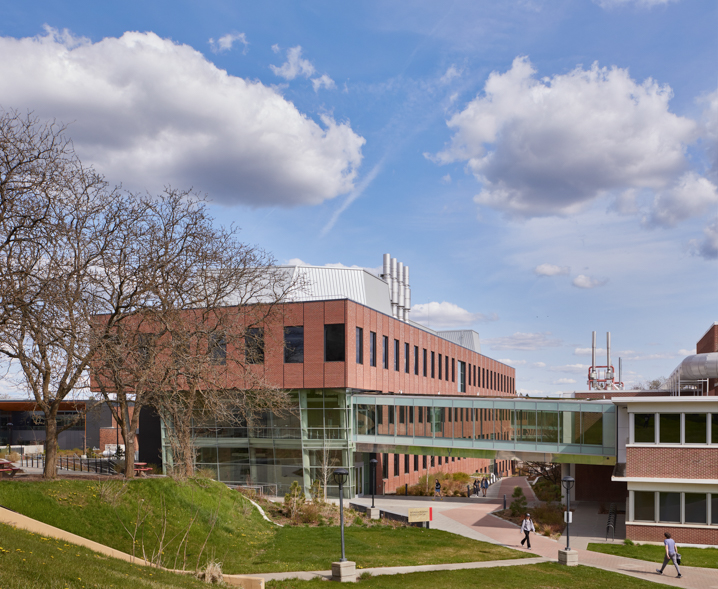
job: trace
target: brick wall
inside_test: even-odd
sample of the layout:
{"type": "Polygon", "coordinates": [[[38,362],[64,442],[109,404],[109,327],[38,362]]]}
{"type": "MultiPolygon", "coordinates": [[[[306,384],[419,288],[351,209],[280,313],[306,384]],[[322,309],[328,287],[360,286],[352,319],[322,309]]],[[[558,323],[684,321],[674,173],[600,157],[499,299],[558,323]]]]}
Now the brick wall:
{"type": "MultiPolygon", "coordinates": [[[[486,459],[470,458],[457,458],[453,461],[446,457],[442,457],[442,465],[438,464],[439,457],[434,457],[434,466],[431,466],[431,456],[427,456],[427,469],[423,468],[423,457],[419,456],[419,471],[414,473],[414,455],[409,456],[409,472],[405,472],[405,455],[399,455],[399,476],[394,475],[394,454],[389,453],[388,458],[388,477],[384,485],[384,493],[394,493],[399,488],[407,484],[411,486],[417,484],[422,476],[429,473],[430,485],[433,489],[433,481],[432,476],[439,472],[446,473],[461,472],[469,474],[473,474],[477,471],[484,473],[490,472],[491,461],[486,459]]],[[[384,454],[377,454],[376,457],[378,461],[376,474],[377,492],[382,494],[383,466],[384,454]]],[[[504,476],[511,474],[511,461],[505,460],[498,460],[497,464],[499,475],[504,476]]]]}
{"type": "Polygon", "coordinates": [[[691,448],[669,447],[658,445],[654,447],[627,447],[626,477],[648,477],[658,479],[705,479],[715,478],[718,471],[718,451],[714,448],[691,448]]]}
{"type": "Polygon", "coordinates": [[[664,532],[669,532],[678,545],[684,544],[718,545],[718,527],[712,529],[708,528],[701,528],[658,526],[649,526],[628,524],[626,527],[627,538],[635,541],[656,542],[662,542],[664,539],[664,532]]]}
{"type": "Polygon", "coordinates": [[[628,494],[626,482],[615,482],[611,480],[614,467],[602,465],[591,465],[575,464],[575,478],[576,482],[575,493],[576,500],[583,501],[588,501],[611,502],[622,503],[626,502],[628,494]]]}

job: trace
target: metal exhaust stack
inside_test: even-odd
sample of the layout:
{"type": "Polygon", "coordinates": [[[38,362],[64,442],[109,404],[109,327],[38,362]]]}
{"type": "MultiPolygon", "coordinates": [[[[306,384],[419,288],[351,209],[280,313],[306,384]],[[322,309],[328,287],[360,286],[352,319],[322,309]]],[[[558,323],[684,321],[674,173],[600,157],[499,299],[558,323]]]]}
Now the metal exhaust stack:
{"type": "Polygon", "coordinates": [[[592,365],[591,363],[592,372],[595,371],[596,361],[596,331],[593,331],[592,334],[592,365]]]}
{"type": "Polygon", "coordinates": [[[606,350],[607,354],[606,375],[605,377],[607,384],[613,380],[613,371],[611,365],[611,357],[610,353],[611,337],[610,332],[607,332],[607,346],[606,350]]]}
{"type": "Polygon", "coordinates": [[[397,262],[397,279],[398,283],[397,287],[398,291],[397,302],[397,318],[403,321],[404,315],[404,266],[402,262],[397,262]]]}
{"type": "Polygon", "coordinates": [[[404,265],[404,287],[405,291],[404,298],[404,314],[403,321],[409,321],[409,315],[411,307],[411,293],[409,281],[409,267],[404,265]]]}
{"type": "Polygon", "coordinates": [[[398,292],[397,269],[397,262],[396,258],[391,258],[390,264],[391,282],[391,287],[390,291],[391,301],[392,315],[397,318],[398,304],[398,292]]]}

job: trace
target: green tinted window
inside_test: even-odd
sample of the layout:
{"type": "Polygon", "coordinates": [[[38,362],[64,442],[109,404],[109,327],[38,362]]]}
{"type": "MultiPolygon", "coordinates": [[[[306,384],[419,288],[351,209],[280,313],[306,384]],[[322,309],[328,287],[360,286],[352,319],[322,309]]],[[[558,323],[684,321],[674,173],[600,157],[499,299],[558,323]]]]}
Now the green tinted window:
{"type": "Polygon", "coordinates": [[[634,491],[634,521],[655,521],[655,492],[638,491],[634,491]]]}
{"type": "Polygon", "coordinates": [[[707,440],[707,414],[685,414],[685,443],[705,444],[707,440]]]}
{"type": "Polygon", "coordinates": [[[655,443],[655,415],[651,413],[644,413],[642,414],[634,414],[634,439],[636,443],[655,443]]]}
{"type": "Polygon", "coordinates": [[[680,443],[680,414],[660,414],[660,431],[659,433],[660,437],[660,443],[680,443]]]}

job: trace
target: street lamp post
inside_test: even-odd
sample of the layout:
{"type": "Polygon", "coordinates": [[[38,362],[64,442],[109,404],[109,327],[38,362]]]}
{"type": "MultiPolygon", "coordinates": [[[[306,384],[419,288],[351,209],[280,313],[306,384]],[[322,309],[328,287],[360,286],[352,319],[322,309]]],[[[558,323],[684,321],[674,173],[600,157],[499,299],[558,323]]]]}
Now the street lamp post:
{"type": "Polygon", "coordinates": [[[566,550],[570,550],[570,521],[571,517],[570,506],[570,492],[573,487],[575,483],[575,478],[568,476],[562,478],[562,485],[566,491],[567,508],[566,511],[566,533],[567,539],[566,550]]]}
{"type": "Polygon", "coordinates": [[[375,490],[376,482],[376,468],[379,461],[375,458],[370,459],[371,469],[370,473],[371,475],[370,479],[372,498],[372,503],[371,508],[373,509],[375,508],[374,501],[376,489],[375,490]]]}
{"type": "Polygon", "coordinates": [[[7,423],[8,437],[8,446],[11,451],[12,441],[12,435],[13,423],[9,422],[7,423]]]}
{"type": "Polygon", "coordinates": [[[341,540],[341,558],[339,562],[346,562],[345,552],[344,529],[343,504],[343,486],[347,481],[349,473],[346,469],[341,468],[334,470],[333,477],[339,487],[340,509],[340,518],[341,540]]]}

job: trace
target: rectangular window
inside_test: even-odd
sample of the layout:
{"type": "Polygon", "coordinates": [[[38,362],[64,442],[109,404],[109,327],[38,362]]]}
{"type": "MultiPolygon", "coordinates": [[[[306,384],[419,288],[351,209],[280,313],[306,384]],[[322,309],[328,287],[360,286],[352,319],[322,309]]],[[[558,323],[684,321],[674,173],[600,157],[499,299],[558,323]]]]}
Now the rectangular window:
{"type": "Polygon", "coordinates": [[[328,324],[324,326],[325,362],[345,362],[345,324],[328,324]]]}
{"type": "Polygon", "coordinates": [[[395,339],[394,342],[394,368],[397,373],[400,369],[400,345],[399,340],[395,339]]]}
{"type": "Polygon", "coordinates": [[[718,493],[712,493],[711,496],[711,514],[712,524],[718,524],[718,493]]]}
{"type": "Polygon", "coordinates": [[[456,382],[456,361],[453,357],[451,360],[451,380],[452,382],[456,382]]]}
{"type": "Polygon", "coordinates": [[[405,367],[404,370],[407,375],[410,371],[410,347],[409,343],[405,343],[404,348],[405,367]]]}
{"type": "Polygon", "coordinates": [[[304,359],[304,327],[301,326],[284,327],[284,363],[303,363],[304,359]]]}
{"type": "Polygon", "coordinates": [[[481,386],[482,388],[486,388],[486,370],[487,369],[483,368],[481,370],[481,386]]]}
{"type": "MultiPolygon", "coordinates": [[[[715,414],[711,414],[711,443],[718,444],[718,414],[714,413],[715,414]]],[[[717,512],[712,512],[715,513],[717,512]]]]}
{"type": "Polygon", "coordinates": [[[442,369],[443,365],[442,360],[442,354],[438,353],[438,379],[442,381],[442,369]]]}
{"type": "Polygon", "coordinates": [[[360,327],[356,327],[356,364],[363,364],[363,328],[360,327]]]}
{"type": "Polygon", "coordinates": [[[400,473],[399,470],[399,454],[394,454],[394,477],[398,477],[400,473]]]}
{"type": "Polygon", "coordinates": [[[377,334],[374,332],[370,332],[370,366],[376,367],[377,363],[376,352],[377,352],[376,348],[377,342],[377,334]]]}
{"type": "Polygon", "coordinates": [[[406,454],[404,456],[404,471],[407,475],[410,471],[410,455],[406,454]]]}
{"type": "Polygon", "coordinates": [[[423,423],[423,407],[418,407],[418,423],[423,423]]]}
{"type": "Polygon", "coordinates": [[[707,441],[707,414],[685,414],[685,443],[696,444],[705,444],[707,441]]]}
{"type": "Polygon", "coordinates": [[[435,465],[435,457],[433,456],[431,456],[430,463],[431,467],[433,468],[435,465]]]}
{"type": "Polygon", "coordinates": [[[690,523],[707,524],[707,495],[704,493],[685,493],[685,523],[690,523]]]}
{"type": "Polygon", "coordinates": [[[418,455],[414,455],[414,472],[418,472],[419,468],[419,457],[418,455]]]}
{"type": "Polygon", "coordinates": [[[660,414],[659,419],[660,426],[659,428],[660,444],[670,443],[676,444],[680,443],[680,414],[676,413],[677,414],[660,414]]]}
{"type": "MultiPolygon", "coordinates": [[[[425,456],[422,456],[422,467],[425,471],[427,468],[427,456],[423,455],[425,456]]],[[[717,501],[716,503],[718,503],[717,501]]]]}
{"type": "Polygon", "coordinates": [[[427,349],[423,349],[423,376],[427,378],[428,370],[428,354],[427,349]]]}
{"type": "Polygon", "coordinates": [[[388,407],[389,421],[389,425],[393,425],[395,422],[395,408],[394,406],[390,406],[388,407]]]}
{"type": "Polygon", "coordinates": [[[414,373],[415,375],[419,375],[419,350],[418,346],[414,346],[414,373]]]}
{"type": "Polygon", "coordinates": [[[655,493],[651,491],[634,491],[634,521],[655,521],[655,493]]]}
{"type": "Polygon", "coordinates": [[[211,360],[213,364],[226,365],[226,339],[223,334],[218,334],[214,333],[209,335],[209,351],[211,360]]]}
{"type": "Polygon", "coordinates": [[[445,356],[445,380],[448,381],[449,381],[449,357],[447,356],[445,356]]]}
{"type": "Polygon", "coordinates": [[[380,405],[376,407],[377,417],[377,424],[379,425],[383,425],[383,423],[384,407],[380,405]]]}
{"type": "Polygon", "coordinates": [[[438,458],[438,465],[441,466],[442,464],[442,458],[440,455],[438,458]]]}
{"type": "Polygon", "coordinates": [[[435,378],[435,353],[433,350],[431,353],[431,379],[435,378]]]}
{"type": "Polygon", "coordinates": [[[468,367],[468,373],[467,380],[468,386],[472,386],[471,369],[471,365],[469,362],[468,367]]]}
{"type": "Polygon", "coordinates": [[[383,368],[388,370],[389,366],[389,355],[388,340],[388,336],[382,336],[383,348],[383,352],[382,350],[383,358],[383,368]]]}
{"type": "Polygon", "coordinates": [[[659,492],[659,521],[664,522],[680,523],[680,493],[666,492],[659,492]]]}
{"type": "Polygon", "coordinates": [[[466,392],[466,363],[462,361],[459,361],[459,375],[458,392],[462,392],[462,393],[466,392]]]}
{"type": "Polygon", "coordinates": [[[411,405],[408,409],[408,423],[413,425],[414,423],[414,407],[412,406],[411,405]]]}
{"type": "Polygon", "coordinates": [[[399,409],[399,422],[400,424],[404,424],[405,422],[405,408],[404,406],[400,406],[399,409]]]}
{"type": "MultiPolygon", "coordinates": [[[[245,352],[246,362],[249,364],[264,364],[264,334],[262,328],[249,328],[246,333],[245,338],[245,352]]],[[[226,353],[226,342],[225,344],[225,355],[226,353]]]]}
{"type": "Polygon", "coordinates": [[[382,465],[382,478],[384,479],[388,479],[388,471],[389,473],[388,466],[389,461],[388,457],[388,454],[383,454],[382,465]]]}
{"type": "Polygon", "coordinates": [[[637,412],[634,416],[634,439],[635,443],[655,443],[655,415],[652,413],[638,414],[637,412]]]}

